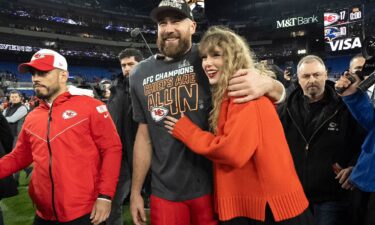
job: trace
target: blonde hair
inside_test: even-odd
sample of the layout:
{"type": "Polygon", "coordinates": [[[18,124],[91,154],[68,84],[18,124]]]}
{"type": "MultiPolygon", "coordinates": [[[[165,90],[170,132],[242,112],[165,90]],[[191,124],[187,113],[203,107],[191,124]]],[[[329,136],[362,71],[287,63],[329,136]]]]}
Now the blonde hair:
{"type": "Polygon", "coordinates": [[[240,69],[253,69],[262,75],[275,76],[274,73],[259,65],[256,61],[253,53],[250,49],[245,39],[238,35],[233,31],[226,27],[222,26],[214,26],[209,28],[207,32],[203,36],[200,42],[199,50],[201,55],[213,54],[215,52],[215,48],[220,48],[223,52],[223,64],[222,73],[219,78],[218,83],[212,86],[212,101],[213,107],[209,116],[209,122],[211,130],[216,134],[217,132],[217,125],[222,101],[227,97],[227,91],[228,83],[233,74],[240,69]]]}

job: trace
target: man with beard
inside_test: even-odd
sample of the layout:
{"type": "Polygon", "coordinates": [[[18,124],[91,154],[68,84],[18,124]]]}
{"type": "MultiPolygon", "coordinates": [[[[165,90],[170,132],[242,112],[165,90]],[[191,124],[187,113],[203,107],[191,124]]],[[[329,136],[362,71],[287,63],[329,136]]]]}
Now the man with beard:
{"type": "Polygon", "coordinates": [[[299,86],[291,93],[286,101],[278,108],[279,114],[292,155],[297,172],[309,201],[317,225],[345,225],[349,220],[349,203],[347,198],[349,193],[346,189],[351,188],[347,181],[366,133],[354,119],[341,99],[336,93],[333,87],[333,82],[328,80],[326,68],[321,58],[313,55],[309,55],[302,58],[297,65],[297,73],[299,86]]]}
{"type": "Polygon", "coordinates": [[[115,196],[113,200],[111,213],[106,223],[108,225],[123,225],[122,212],[122,204],[130,192],[132,167],[133,149],[138,124],[133,119],[132,107],[129,89],[129,75],[135,66],[143,59],[143,55],[139,50],[132,48],[128,48],[122,51],[121,51],[118,57],[121,66],[122,72],[112,83],[110,91],[111,94],[107,103],[108,109],[115,124],[123,145],[122,152],[123,154],[121,164],[120,174],[115,196]]]}
{"type": "MultiPolygon", "coordinates": [[[[196,26],[190,8],[184,1],[163,0],[151,13],[151,18],[158,24],[158,34],[157,43],[160,53],[139,63],[130,75],[130,83],[134,120],[139,123],[134,149],[132,186],[131,195],[131,211],[134,223],[138,225],[146,223],[146,219],[141,190],[146,175],[151,165],[151,183],[152,191],[150,208],[152,224],[157,225],[210,225],[217,224],[214,214],[212,202],[212,165],[207,159],[192,152],[186,146],[169,135],[163,124],[163,120],[167,115],[179,117],[182,112],[203,129],[208,129],[208,115],[211,107],[210,86],[202,68],[202,61],[199,54],[197,45],[192,44],[192,36],[195,32],[196,26]]],[[[283,87],[279,82],[268,77],[260,75],[248,70],[239,70],[230,82],[229,96],[241,96],[236,102],[248,101],[266,93],[271,98],[277,100],[282,99],[283,87]]]]}
{"type": "MultiPolygon", "coordinates": [[[[13,136],[11,130],[7,121],[4,116],[0,113],[0,158],[7,154],[7,153],[11,152],[13,144],[13,136]]],[[[14,180],[13,179],[12,175],[8,177],[3,179],[0,179],[0,201],[1,203],[1,199],[10,197],[14,196],[18,194],[17,187],[14,180]]],[[[3,217],[2,212],[1,205],[0,207],[0,225],[4,225],[3,217]]]]}
{"type": "Polygon", "coordinates": [[[121,143],[112,120],[105,105],[100,101],[82,94],[77,88],[70,90],[67,85],[68,75],[66,59],[57,52],[47,49],[43,49],[34,54],[30,62],[21,64],[18,69],[20,73],[31,72],[33,85],[36,95],[41,101],[40,105],[29,114],[20,133],[16,146],[12,152],[0,159],[0,178],[5,177],[33,163],[34,169],[29,186],[30,196],[36,207],[36,213],[34,225],[62,224],[71,225],[96,225],[105,221],[110,213],[111,201],[114,194],[118,178],[121,158],[121,143]]]}

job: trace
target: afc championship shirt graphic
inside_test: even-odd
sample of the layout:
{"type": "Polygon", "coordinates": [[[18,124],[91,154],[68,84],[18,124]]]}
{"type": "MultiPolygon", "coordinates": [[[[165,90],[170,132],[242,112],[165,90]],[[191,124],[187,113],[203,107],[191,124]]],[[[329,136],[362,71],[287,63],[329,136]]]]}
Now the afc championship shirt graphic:
{"type": "Polygon", "coordinates": [[[172,116],[188,111],[194,111],[198,110],[199,103],[198,99],[199,93],[198,85],[196,79],[196,75],[194,70],[194,66],[190,65],[188,61],[185,60],[180,64],[178,69],[152,75],[143,79],[143,90],[147,100],[147,108],[150,113],[152,118],[155,122],[159,122],[169,114],[172,116]]]}

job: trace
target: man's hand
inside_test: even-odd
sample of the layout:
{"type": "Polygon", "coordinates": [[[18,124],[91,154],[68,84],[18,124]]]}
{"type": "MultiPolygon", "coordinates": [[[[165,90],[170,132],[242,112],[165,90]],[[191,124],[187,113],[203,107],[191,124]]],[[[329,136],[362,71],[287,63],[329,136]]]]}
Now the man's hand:
{"type": "Polygon", "coordinates": [[[354,167],[348,167],[344,169],[343,169],[336,175],[335,179],[338,179],[340,184],[342,188],[347,190],[350,189],[352,190],[354,187],[349,181],[349,177],[353,168],[354,167]]]}
{"type": "Polygon", "coordinates": [[[234,97],[238,97],[233,101],[236,103],[242,103],[250,101],[258,98],[264,95],[266,95],[274,100],[278,101],[281,96],[283,91],[283,87],[281,83],[268,76],[258,74],[255,70],[246,69],[242,69],[237,71],[229,81],[228,91],[229,91],[228,95],[234,97]]]}
{"type": "Polygon", "coordinates": [[[353,74],[352,75],[355,79],[356,80],[355,82],[351,84],[350,80],[346,77],[350,74],[347,72],[342,76],[341,76],[339,80],[336,81],[335,88],[348,88],[341,94],[338,95],[343,96],[347,96],[353,94],[357,91],[357,88],[360,82],[360,80],[357,75],[353,74]]]}
{"type": "Polygon", "coordinates": [[[111,202],[103,199],[97,199],[95,203],[92,211],[90,216],[91,222],[92,223],[95,225],[97,225],[105,221],[106,221],[109,216],[111,209],[111,202]]]}
{"type": "Polygon", "coordinates": [[[135,225],[141,225],[146,224],[146,216],[144,208],[144,201],[141,195],[132,193],[130,197],[130,209],[133,221],[135,225]]]}

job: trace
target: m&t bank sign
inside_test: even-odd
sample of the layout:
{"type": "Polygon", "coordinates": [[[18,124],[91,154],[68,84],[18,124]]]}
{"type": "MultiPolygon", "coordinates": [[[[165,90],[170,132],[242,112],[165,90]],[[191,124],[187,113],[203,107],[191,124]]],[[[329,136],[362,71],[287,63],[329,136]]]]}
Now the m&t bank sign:
{"type": "Polygon", "coordinates": [[[318,23],[318,19],[317,16],[313,15],[310,17],[294,17],[286,19],[276,21],[276,28],[284,28],[298,26],[315,23],[318,23]]]}

